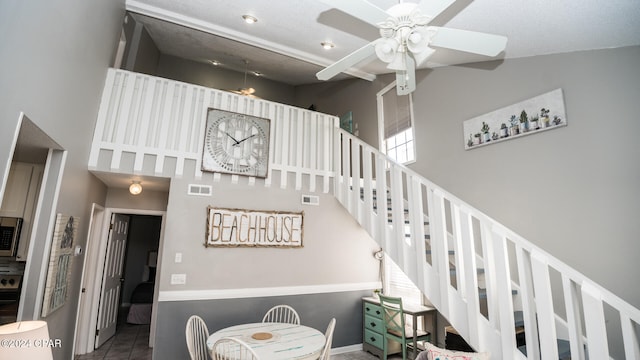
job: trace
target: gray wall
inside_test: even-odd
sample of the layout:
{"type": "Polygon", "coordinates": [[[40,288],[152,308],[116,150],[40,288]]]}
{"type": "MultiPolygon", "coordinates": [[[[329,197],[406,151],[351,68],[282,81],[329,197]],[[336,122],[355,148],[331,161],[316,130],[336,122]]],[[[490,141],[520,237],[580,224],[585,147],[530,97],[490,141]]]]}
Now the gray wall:
{"type": "Polygon", "coordinates": [[[184,337],[184,328],[189,317],[194,314],[199,314],[205,321],[210,333],[227,327],[244,323],[250,323],[261,322],[263,315],[274,305],[287,304],[295,308],[300,316],[302,324],[319,330],[324,333],[331,318],[336,318],[336,325],[332,347],[340,347],[362,343],[362,297],[371,295],[371,291],[351,291],[345,292],[284,296],[276,296],[236,299],[200,300],[195,301],[161,302],[158,311],[166,315],[158,319],[156,339],[163,346],[154,348],[154,359],[188,359],[189,357],[184,337]],[[157,351],[161,348],[162,352],[157,351]]]}
{"type": "MultiPolygon", "coordinates": [[[[229,70],[211,65],[187,60],[172,56],[162,54],[160,57],[157,70],[155,75],[157,76],[223,90],[236,90],[245,87],[244,72],[240,72],[229,70]]],[[[264,77],[257,77],[247,73],[246,87],[253,87],[256,91],[254,95],[266,100],[291,105],[294,100],[295,87],[290,85],[270,80],[264,77]]],[[[242,62],[239,58],[237,62],[242,62]]]]}
{"type": "MultiPolygon", "coordinates": [[[[124,0],[114,1],[91,2],[76,0],[47,1],[34,0],[30,1],[4,1],[0,3],[0,86],[0,179],[5,179],[11,157],[11,149],[14,129],[21,111],[55,141],[68,151],[56,212],[74,215],[81,218],[77,243],[85,248],[91,202],[104,203],[106,192],[105,186],[87,171],[89,149],[107,67],[112,63],[119,38],[124,10],[124,0]]],[[[63,347],[54,349],[55,359],[69,359],[72,355],[74,330],[84,256],[74,258],[69,296],[65,305],[47,317],[51,338],[60,339],[63,347]]],[[[39,273],[42,259],[33,259],[26,266],[39,273]]],[[[39,238],[35,242],[43,244],[47,239],[39,238]]]]}
{"type": "MultiPolygon", "coordinates": [[[[413,93],[417,144],[417,162],[410,167],[507,226],[621,297],[636,307],[640,307],[640,289],[624,280],[640,271],[638,265],[640,223],[636,218],[640,210],[640,193],[637,186],[640,182],[640,123],[637,118],[640,111],[640,46],[528,58],[419,71],[417,90],[413,93]],[[563,88],[568,127],[467,151],[464,150],[463,121],[547,92],[557,88],[563,88]]],[[[341,83],[301,87],[297,96],[301,100],[316,96],[320,111],[340,114],[351,105],[363,139],[377,146],[377,121],[375,117],[375,94],[381,87],[379,83],[361,84],[341,83]],[[353,94],[325,91],[329,87],[358,90],[353,94]],[[343,99],[358,100],[357,104],[348,105],[343,99]]]]}
{"type": "Polygon", "coordinates": [[[187,356],[184,341],[184,326],[189,314],[197,314],[205,318],[212,329],[248,321],[260,321],[263,314],[271,305],[281,302],[289,303],[301,311],[302,323],[324,331],[331,317],[339,316],[339,327],[344,327],[336,346],[357,344],[361,342],[361,311],[360,298],[371,293],[372,288],[363,292],[361,285],[378,281],[378,263],[372,255],[378,247],[331,195],[320,195],[320,206],[302,205],[300,192],[283,190],[278,187],[265,188],[262,180],[257,180],[255,186],[247,186],[244,177],[236,184],[231,184],[228,177],[223,177],[221,182],[213,182],[211,174],[205,174],[202,180],[172,179],[167,210],[167,221],[161,253],[162,265],[160,269],[160,296],[185,293],[187,297],[195,291],[258,291],[262,288],[294,289],[294,295],[284,297],[270,296],[232,298],[224,301],[214,297],[207,299],[185,299],[181,301],[161,301],[158,311],[158,325],[154,359],[172,359],[187,356]],[[204,248],[207,209],[209,205],[217,207],[278,211],[304,212],[303,248],[204,248]],[[204,197],[186,195],[188,183],[213,184],[213,197],[204,197]],[[316,293],[307,289],[315,287],[334,286],[345,290],[332,294],[316,293]],[[170,285],[171,274],[186,274],[186,285],[170,285]],[[182,262],[174,263],[175,253],[182,253],[182,262]],[[296,293],[297,288],[307,290],[296,293]],[[303,292],[307,295],[295,295],[303,292]]]}

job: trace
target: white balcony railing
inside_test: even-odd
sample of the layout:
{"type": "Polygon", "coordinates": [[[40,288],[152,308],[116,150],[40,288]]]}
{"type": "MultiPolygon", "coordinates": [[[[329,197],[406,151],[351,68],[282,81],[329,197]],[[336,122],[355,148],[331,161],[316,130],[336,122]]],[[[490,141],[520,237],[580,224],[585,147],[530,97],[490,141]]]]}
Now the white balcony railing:
{"type": "MultiPolygon", "coordinates": [[[[214,108],[267,118],[271,119],[269,174],[264,182],[269,187],[278,172],[281,187],[286,188],[289,181],[294,181],[293,188],[300,189],[304,186],[311,191],[329,192],[334,167],[331,148],[333,144],[334,128],[339,125],[336,117],[294,107],[199,86],[121,70],[109,69],[102,97],[89,162],[89,169],[169,177],[182,177],[187,168],[193,172],[192,176],[198,179],[202,177],[201,160],[205,131],[207,108],[214,108]]],[[[255,178],[249,178],[249,183],[254,184],[255,178]]],[[[239,177],[233,176],[232,181],[237,182],[239,177]]]]}

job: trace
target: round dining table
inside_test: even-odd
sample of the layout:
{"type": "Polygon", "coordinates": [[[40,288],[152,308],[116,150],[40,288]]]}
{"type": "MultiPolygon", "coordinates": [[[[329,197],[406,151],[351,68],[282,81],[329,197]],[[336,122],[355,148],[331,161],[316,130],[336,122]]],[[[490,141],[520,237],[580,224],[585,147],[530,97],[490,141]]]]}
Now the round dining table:
{"type": "Polygon", "coordinates": [[[216,341],[224,337],[233,337],[241,339],[249,345],[256,353],[260,359],[270,360],[299,359],[297,360],[318,359],[326,341],[323,333],[313,328],[302,325],[298,325],[285,323],[268,323],[253,323],[237,325],[222,329],[211,334],[208,338],[206,342],[211,357],[215,359],[215,352],[213,347],[216,341]]]}

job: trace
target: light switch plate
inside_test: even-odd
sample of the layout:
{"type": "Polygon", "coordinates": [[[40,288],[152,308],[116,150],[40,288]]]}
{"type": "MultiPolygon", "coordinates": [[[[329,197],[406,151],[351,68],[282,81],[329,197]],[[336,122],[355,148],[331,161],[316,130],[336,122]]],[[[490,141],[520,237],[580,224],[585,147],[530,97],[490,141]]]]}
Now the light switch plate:
{"type": "Polygon", "coordinates": [[[172,274],[171,277],[171,284],[174,285],[182,285],[186,284],[186,274],[172,274]]]}
{"type": "Polygon", "coordinates": [[[182,261],[182,253],[176,253],[175,256],[174,262],[177,263],[181,263],[182,261]]]}

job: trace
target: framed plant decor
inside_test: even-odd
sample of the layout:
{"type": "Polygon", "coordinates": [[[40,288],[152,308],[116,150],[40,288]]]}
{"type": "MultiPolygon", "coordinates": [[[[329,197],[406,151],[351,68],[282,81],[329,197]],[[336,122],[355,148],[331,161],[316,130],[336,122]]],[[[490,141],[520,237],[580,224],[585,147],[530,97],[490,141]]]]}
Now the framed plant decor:
{"type": "Polygon", "coordinates": [[[465,121],[463,125],[464,131],[463,137],[465,150],[478,148],[483,146],[534,134],[538,134],[547,131],[567,126],[567,122],[562,89],[557,89],[543,94],[465,121]]]}
{"type": "Polygon", "coordinates": [[[268,169],[269,156],[270,120],[265,118],[210,108],[207,113],[202,164],[202,171],[215,172],[266,178],[268,169]]]}
{"type": "Polygon", "coordinates": [[[42,316],[44,317],[61,307],[65,302],[68,294],[72,265],[74,254],[74,246],[79,222],[77,217],[61,214],[57,214],[50,255],[42,312],[42,316]]]}

